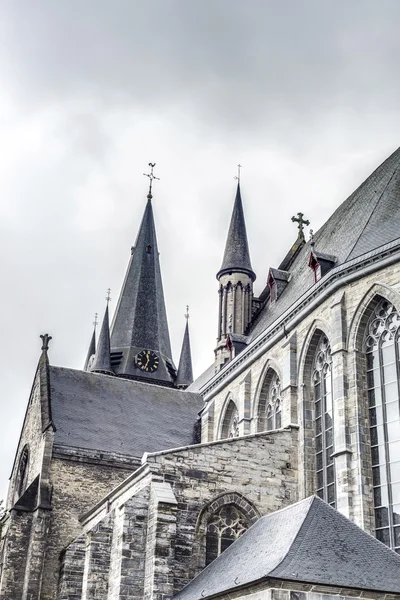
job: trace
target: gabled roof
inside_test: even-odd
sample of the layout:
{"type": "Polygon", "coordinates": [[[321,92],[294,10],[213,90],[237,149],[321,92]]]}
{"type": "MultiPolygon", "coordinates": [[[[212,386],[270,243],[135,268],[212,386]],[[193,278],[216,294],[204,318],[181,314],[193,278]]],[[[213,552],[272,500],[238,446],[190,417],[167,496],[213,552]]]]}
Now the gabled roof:
{"type": "Polygon", "coordinates": [[[55,427],[55,444],[110,452],[117,452],[140,458],[144,452],[152,452],[187,445],[193,443],[193,432],[199,411],[203,406],[203,401],[200,395],[167,387],[100,374],[50,366],[49,373],[52,416],[55,427]]]}
{"type": "Polygon", "coordinates": [[[256,277],[251,265],[243,208],[240,189],[240,184],[238,183],[236,195],[230,224],[222,264],[220,270],[217,275],[217,279],[226,272],[242,272],[247,273],[254,281],[256,277]]]}
{"type": "MultiPolygon", "coordinates": [[[[314,235],[314,243],[319,253],[336,257],[335,266],[343,264],[400,238],[400,147],[368,177],[338,208],[328,220],[314,235]]],[[[285,267],[291,274],[289,283],[278,301],[271,305],[267,304],[261,311],[248,332],[252,340],[260,334],[314,285],[314,279],[308,267],[308,261],[311,249],[310,242],[306,242],[298,251],[290,267],[285,267]]]]}
{"type": "Polygon", "coordinates": [[[237,588],[270,578],[383,592],[400,593],[400,557],[388,548],[317,497],[311,497],[291,506],[261,518],[244,534],[205,569],[176,596],[174,600],[197,600],[226,593],[237,588]]]}

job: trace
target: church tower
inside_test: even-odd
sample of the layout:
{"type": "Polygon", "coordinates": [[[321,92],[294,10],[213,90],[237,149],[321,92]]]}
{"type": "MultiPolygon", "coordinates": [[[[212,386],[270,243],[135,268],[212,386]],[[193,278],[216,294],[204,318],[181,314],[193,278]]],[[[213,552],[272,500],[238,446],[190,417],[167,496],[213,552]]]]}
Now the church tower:
{"type": "Polygon", "coordinates": [[[244,335],[252,316],[253,284],[256,278],[251,263],[240,188],[240,183],[238,182],[236,195],[228,234],[222,264],[217,276],[219,284],[219,305],[217,346],[215,350],[215,366],[217,372],[232,357],[233,343],[235,337],[244,335]]]}

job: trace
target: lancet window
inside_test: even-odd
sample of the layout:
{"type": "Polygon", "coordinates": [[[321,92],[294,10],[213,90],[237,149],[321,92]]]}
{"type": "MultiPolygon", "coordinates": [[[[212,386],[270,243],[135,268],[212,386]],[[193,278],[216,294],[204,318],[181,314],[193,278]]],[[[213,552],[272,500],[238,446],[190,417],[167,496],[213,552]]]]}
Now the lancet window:
{"type": "Polygon", "coordinates": [[[276,372],[272,369],[269,369],[264,380],[259,399],[258,414],[258,431],[261,431],[277,429],[282,426],[281,409],[281,386],[280,379],[276,372]]]}
{"type": "Polygon", "coordinates": [[[19,462],[18,468],[16,489],[17,497],[20,497],[25,490],[27,480],[28,470],[29,453],[27,445],[25,446],[22,451],[19,462]]]}
{"type": "Polygon", "coordinates": [[[206,539],[206,565],[210,564],[217,557],[228,547],[245,532],[249,525],[248,521],[241,511],[233,504],[228,504],[223,506],[215,513],[211,516],[207,524],[206,539]]]}
{"type": "Polygon", "coordinates": [[[400,413],[399,392],[400,370],[399,366],[400,354],[400,315],[392,304],[385,300],[381,300],[374,310],[368,324],[365,339],[365,346],[367,366],[367,381],[369,409],[370,432],[376,536],[379,540],[400,554],[400,413]]]}
{"type": "Polygon", "coordinates": [[[237,407],[234,401],[230,400],[226,410],[222,425],[221,436],[222,439],[238,437],[239,435],[239,415],[237,407]]]}
{"type": "Polygon", "coordinates": [[[313,375],[314,402],[315,414],[315,439],[316,489],[316,494],[332,506],[335,506],[335,474],[333,454],[334,448],[333,440],[334,432],[332,398],[332,381],[331,354],[329,342],[325,335],[322,335],[317,345],[314,362],[313,375]]]}

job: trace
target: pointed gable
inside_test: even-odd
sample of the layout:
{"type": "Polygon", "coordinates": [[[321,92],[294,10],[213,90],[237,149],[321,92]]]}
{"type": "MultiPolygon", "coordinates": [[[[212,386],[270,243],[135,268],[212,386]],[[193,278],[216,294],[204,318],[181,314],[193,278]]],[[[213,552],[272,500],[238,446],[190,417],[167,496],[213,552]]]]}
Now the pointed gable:
{"type": "Polygon", "coordinates": [[[317,497],[311,497],[293,505],[261,518],[178,594],[175,600],[197,600],[226,593],[231,590],[270,578],[382,592],[400,592],[400,557],[395,553],[317,497]]]}
{"type": "Polygon", "coordinates": [[[225,273],[230,272],[243,272],[248,274],[254,281],[256,277],[251,264],[245,221],[240,188],[240,184],[238,184],[231,220],[226,243],[222,264],[220,270],[217,275],[218,278],[225,273]]]}

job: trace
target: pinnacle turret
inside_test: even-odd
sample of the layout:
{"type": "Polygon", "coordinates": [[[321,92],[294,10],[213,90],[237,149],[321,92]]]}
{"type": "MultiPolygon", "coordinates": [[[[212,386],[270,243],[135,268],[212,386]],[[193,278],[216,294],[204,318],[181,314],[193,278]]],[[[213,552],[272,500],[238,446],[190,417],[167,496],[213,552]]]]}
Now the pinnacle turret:
{"type": "Polygon", "coordinates": [[[230,225],[225,248],[222,264],[217,276],[218,280],[224,274],[234,272],[239,272],[248,274],[253,281],[257,278],[252,268],[248,244],[246,228],[240,188],[240,183],[237,184],[237,189],[230,225]]]}
{"type": "Polygon", "coordinates": [[[183,340],[182,347],[178,369],[176,382],[176,386],[184,388],[188,387],[193,381],[193,374],[191,353],[190,340],[188,321],[188,312],[186,315],[186,325],[183,340]]]}
{"type": "Polygon", "coordinates": [[[94,326],[94,328],[89,347],[84,366],[84,370],[86,371],[90,370],[90,364],[92,356],[94,356],[96,351],[95,328],[94,326]]]}
{"type": "Polygon", "coordinates": [[[111,366],[110,345],[109,318],[108,301],[107,304],[103,321],[99,336],[97,347],[93,362],[90,368],[90,371],[95,372],[113,375],[114,373],[111,366]]]}

